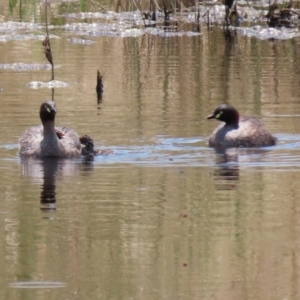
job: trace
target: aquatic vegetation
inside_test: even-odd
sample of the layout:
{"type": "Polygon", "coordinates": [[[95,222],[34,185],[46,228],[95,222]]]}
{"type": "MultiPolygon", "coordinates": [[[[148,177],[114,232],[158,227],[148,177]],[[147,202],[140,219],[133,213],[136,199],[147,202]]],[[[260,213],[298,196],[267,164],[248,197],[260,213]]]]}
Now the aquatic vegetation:
{"type": "Polygon", "coordinates": [[[45,36],[40,33],[46,29],[51,30],[52,34],[49,34],[49,39],[60,38],[52,32],[64,32],[64,34],[73,36],[67,40],[73,44],[90,45],[95,41],[81,37],[98,37],[102,36],[113,37],[137,37],[147,34],[160,35],[165,37],[182,36],[193,36],[201,34],[201,26],[226,26],[232,30],[236,30],[241,34],[262,39],[268,38],[287,39],[298,36],[300,9],[278,3],[270,5],[264,2],[259,5],[241,0],[233,6],[231,2],[224,5],[218,2],[198,4],[194,6],[184,6],[181,0],[181,6],[164,5],[156,1],[150,7],[145,3],[136,5],[131,1],[130,11],[124,11],[130,7],[124,4],[114,7],[115,11],[104,9],[100,2],[100,7],[95,7],[88,11],[77,12],[76,9],[66,12],[59,7],[63,4],[55,3],[51,13],[52,18],[59,18],[62,22],[49,21],[49,25],[41,23],[25,22],[0,22],[0,42],[7,42],[13,40],[27,40],[31,39],[44,40],[45,36]],[[268,27],[279,28],[289,28],[289,30],[261,30],[268,27]]]}

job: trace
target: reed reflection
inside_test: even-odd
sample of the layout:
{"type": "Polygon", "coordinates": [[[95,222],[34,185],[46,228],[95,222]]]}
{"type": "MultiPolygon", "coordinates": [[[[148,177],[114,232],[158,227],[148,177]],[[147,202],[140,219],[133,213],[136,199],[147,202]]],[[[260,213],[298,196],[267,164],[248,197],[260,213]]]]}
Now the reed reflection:
{"type": "Polygon", "coordinates": [[[237,34],[236,30],[231,30],[227,28],[228,29],[224,29],[223,34],[224,34],[225,44],[225,57],[232,54],[231,52],[234,48],[237,43],[237,34]]]}

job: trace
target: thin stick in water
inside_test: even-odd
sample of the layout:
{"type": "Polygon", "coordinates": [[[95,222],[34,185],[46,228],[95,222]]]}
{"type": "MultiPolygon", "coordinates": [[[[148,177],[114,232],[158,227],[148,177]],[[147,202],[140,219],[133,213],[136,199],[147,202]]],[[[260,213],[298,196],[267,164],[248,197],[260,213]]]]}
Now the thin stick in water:
{"type": "Polygon", "coordinates": [[[53,59],[50,42],[49,38],[48,23],[48,15],[47,10],[48,4],[47,0],[46,1],[45,12],[46,30],[46,37],[43,41],[42,43],[44,48],[44,52],[47,59],[51,65],[52,67],[52,79],[50,80],[54,80],[54,66],[53,59]]]}

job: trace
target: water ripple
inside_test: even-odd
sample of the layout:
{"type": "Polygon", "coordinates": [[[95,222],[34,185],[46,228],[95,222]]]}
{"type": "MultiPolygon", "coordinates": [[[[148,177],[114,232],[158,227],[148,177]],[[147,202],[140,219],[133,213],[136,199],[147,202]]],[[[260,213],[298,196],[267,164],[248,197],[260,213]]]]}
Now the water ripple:
{"type": "Polygon", "coordinates": [[[219,166],[220,162],[219,155],[227,158],[222,160],[222,164],[237,164],[243,167],[251,167],[286,168],[300,168],[300,135],[281,135],[276,135],[279,141],[277,146],[258,148],[237,148],[228,149],[220,153],[212,149],[207,146],[206,138],[202,137],[182,138],[159,137],[152,141],[153,144],[134,145],[126,147],[109,147],[114,151],[115,155],[99,156],[95,157],[94,163],[99,165],[106,164],[118,164],[120,163],[160,167],[185,166],[219,166]]]}
{"type": "Polygon", "coordinates": [[[23,282],[15,282],[10,284],[10,287],[14,288],[33,289],[41,289],[58,288],[62,288],[66,286],[66,284],[62,282],[44,281],[25,281],[23,282]]]}
{"type": "Polygon", "coordinates": [[[32,64],[18,63],[14,63],[12,64],[0,64],[0,69],[6,69],[4,70],[10,69],[20,71],[27,71],[44,70],[49,70],[51,69],[51,65],[49,64],[32,64]]]}
{"type": "Polygon", "coordinates": [[[255,37],[262,40],[271,39],[279,39],[283,40],[287,39],[291,39],[295,37],[299,37],[300,35],[298,28],[294,28],[294,29],[282,27],[283,28],[266,28],[259,25],[257,25],[249,28],[243,27],[235,29],[242,34],[247,36],[250,37],[255,37]]]}
{"type": "Polygon", "coordinates": [[[27,84],[27,86],[33,89],[46,88],[52,88],[67,87],[68,85],[69,84],[61,81],[53,80],[52,81],[46,82],[36,81],[32,81],[27,84]]]}
{"type": "MultiPolygon", "coordinates": [[[[95,156],[91,163],[96,167],[103,167],[103,165],[118,166],[121,164],[127,164],[151,167],[182,167],[189,166],[198,167],[236,165],[243,168],[251,168],[264,167],[270,170],[281,169],[300,169],[300,135],[282,134],[277,134],[278,144],[275,146],[259,148],[233,148],[220,152],[208,147],[207,142],[207,137],[176,138],[159,136],[151,140],[143,141],[131,141],[131,145],[125,146],[116,145],[106,146],[95,145],[97,149],[106,150],[112,150],[113,154],[95,156]]],[[[18,147],[16,144],[0,145],[1,148],[16,152],[18,147]]],[[[74,163],[80,163],[83,161],[74,159],[74,163]]],[[[3,161],[8,158],[2,158],[3,161]]]]}

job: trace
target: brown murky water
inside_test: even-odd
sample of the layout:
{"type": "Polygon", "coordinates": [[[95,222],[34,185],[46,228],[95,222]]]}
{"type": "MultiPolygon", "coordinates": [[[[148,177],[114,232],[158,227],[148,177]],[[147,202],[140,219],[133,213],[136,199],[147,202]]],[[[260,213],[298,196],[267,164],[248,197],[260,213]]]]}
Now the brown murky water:
{"type": "MultiPolygon", "coordinates": [[[[50,78],[40,41],[26,37],[44,35],[44,28],[27,29],[29,22],[18,23],[21,29],[14,30],[8,12],[4,21],[8,34],[0,25],[0,85],[1,89],[0,184],[2,197],[0,203],[0,299],[264,299],[299,299],[300,246],[299,235],[300,223],[300,144],[299,39],[277,40],[261,40],[244,36],[239,32],[224,33],[221,27],[202,28],[201,35],[163,36],[149,33],[126,37],[94,34],[90,27],[82,29],[79,25],[72,31],[60,26],[51,29],[56,78],[69,86],[54,89],[58,109],[57,124],[74,128],[80,134],[91,134],[98,148],[112,149],[115,154],[96,157],[94,161],[87,163],[80,160],[20,160],[17,155],[19,137],[27,127],[39,123],[38,111],[41,101],[51,98],[51,88],[32,89],[27,85],[34,81],[47,82],[50,78]],[[279,144],[273,148],[250,150],[232,150],[222,155],[207,147],[207,137],[218,122],[205,120],[218,104],[226,102],[236,106],[242,114],[254,115],[262,119],[265,126],[279,138],[279,144]],[[95,90],[97,68],[104,74],[103,102],[98,105],[95,90]]],[[[66,24],[101,22],[65,18],[66,24]]]]}

